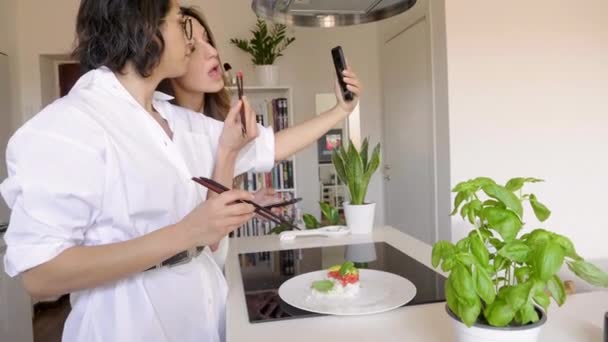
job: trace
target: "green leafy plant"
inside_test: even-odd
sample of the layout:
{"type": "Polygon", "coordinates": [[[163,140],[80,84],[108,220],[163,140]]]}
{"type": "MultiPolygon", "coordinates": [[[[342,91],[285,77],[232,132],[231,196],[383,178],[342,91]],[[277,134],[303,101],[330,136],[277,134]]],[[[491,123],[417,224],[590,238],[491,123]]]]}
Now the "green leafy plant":
{"type": "MultiPolygon", "coordinates": [[[[319,202],[323,218],[324,218],[328,225],[343,225],[344,223],[342,219],[339,214],[338,209],[325,202],[319,202]]],[[[306,229],[317,229],[323,227],[322,223],[314,216],[310,214],[304,214],[303,217],[306,229]]],[[[292,230],[292,228],[285,224],[280,224],[271,229],[271,234],[279,234],[284,231],[292,230]]],[[[294,223],[293,218],[289,223],[294,223]]]]}
{"type": "Polygon", "coordinates": [[[488,178],[481,177],[457,184],[452,192],[456,193],[452,215],[458,214],[475,228],[467,236],[454,244],[447,241],[440,241],[434,244],[432,252],[432,264],[436,269],[440,264],[443,272],[450,272],[445,285],[445,294],[449,309],[469,327],[476,322],[500,327],[526,324],[540,320],[535,307],[542,307],[546,312],[552,297],[560,307],[566,300],[565,286],[557,274],[564,262],[580,278],[595,286],[608,287],[608,274],[604,272],[578,255],[573,244],[567,237],[540,228],[519,236],[524,224],[524,204],[528,203],[539,222],[545,222],[552,212],[533,194],[523,193],[524,184],[542,182],[535,178],[513,178],[503,186],[488,178]]]}
{"type": "Polygon", "coordinates": [[[254,65],[270,65],[274,64],[277,58],[283,56],[283,51],[291,44],[295,41],[295,37],[287,37],[286,31],[287,27],[282,24],[273,24],[270,29],[264,20],[258,19],[256,23],[255,29],[251,31],[253,37],[249,41],[241,39],[234,38],[229,41],[240,49],[250,54],[254,65]]]}
{"type": "MultiPolygon", "coordinates": [[[[340,217],[338,209],[325,202],[319,202],[323,218],[327,221],[328,225],[332,226],[335,225],[343,225],[344,223],[341,217],[340,217]]],[[[316,217],[310,214],[304,214],[303,219],[307,230],[308,229],[314,229],[321,228],[322,224],[318,221],[316,217]]]]}
{"type": "Polygon", "coordinates": [[[371,177],[376,171],[380,164],[380,144],[377,144],[370,158],[368,151],[369,147],[369,142],[367,138],[363,142],[359,152],[350,140],[348,149],[342,146],[334,151],[332,158],[332,162],[341,181],[346,184],[349,190],[352,205],[363,205],[371,177]]]}

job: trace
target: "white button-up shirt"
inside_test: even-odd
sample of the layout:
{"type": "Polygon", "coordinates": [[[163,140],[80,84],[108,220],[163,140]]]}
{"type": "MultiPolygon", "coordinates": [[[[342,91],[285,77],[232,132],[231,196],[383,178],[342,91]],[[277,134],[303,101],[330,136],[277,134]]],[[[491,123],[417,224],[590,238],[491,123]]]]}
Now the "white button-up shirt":
{"type": "MultiPolygon", "coordinates": [[[[206,198],[206,189],[190,180],[192,176],[210,177],[213,171],[215,155],[223,123],[169,103],[165,95],[157,94],[153,106],[168,122],[174,134],[172,141],[156,121],[133,99],[111,71],[105,67],[89,72],[82,77],[67,96],[54,102],[19,129],[10,140],[7,151],[8,178],[0,185],[0,191],[12,210],[10,225],[5,237],[8,247],[4,261],[7,273],[13,276],[48,261],[72,246],[94,246],[133,239],[179,221],[206,198]]],[[[220,341],[224,339],[224,321],[227,286],[219,268],[207,248],[201,255],[188,264],[147,271],[101,287],[80,291],[71,295],[72,309],[64,329],[63,341],[112,342],[159,342],[220,341]]],[[[236,175],[250,170],[269,171],[274,163],[274,136],[272,130],[260,127],[260,136],[241,151],[236,167],[236,175]]]]}

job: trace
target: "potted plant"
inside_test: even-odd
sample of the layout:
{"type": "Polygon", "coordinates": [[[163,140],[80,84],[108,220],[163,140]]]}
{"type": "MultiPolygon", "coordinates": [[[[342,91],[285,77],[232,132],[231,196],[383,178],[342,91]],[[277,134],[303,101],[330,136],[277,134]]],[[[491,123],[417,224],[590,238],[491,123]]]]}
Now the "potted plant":
{"type": "Polygon", "coordinates": [[[545,222],[552,212],[531,193],[523,193],[524,184],[542,181],[534,178],[513,178],[503,186],[488,178],[481,177],[460,183],[452,191],[456,193],[452,215],[459,213],[473,228],[469,235],[454,244],[447,241],[440,241],[434,244],[432,252],[432,265],[450,274],[445,284],[446,309],[454,324],[457,341],[463,342],[506,341],[537,341],[542,326],[546,320],[547,311],[551,298],[560,306],[566,301],[565,285],[557,274],[564,262],[580,278],[596,286],[608,287],[608,275],[578,255],[573,244],[568,238],[545,229],[536,229],[520,236],[524,223],[524,205],[528,203],[539,222],[545,222]]]}
{"type": "Polygon", "coordinates": [[[368,154],[369,142],[366,137],[362,144],[359,152],[350,140],[348,149],[342,146],[335,150],[332,156],[332,162],[336,169],[336,172],[343,183],[347,185],[350,197],[350,202],[344,202],[344,211],[347,225],[350,229],[352,234],[367,234],[371,233],[373,227],[375,210],[375,203],[369,203],[365,202],[368,186],[372,176],[376,171],[380,164],[380,144],[376,145],[370,158],[368,154]]]}
{"type": "MultiPolygon", "coordinates": [[[[327,203],[323,202],[319,202],[322,214],[322,218],[320,222],[316,217],[310,214],[304,214],[302,217],[306,230],[322,228],[324,225],[321,222],[326,222],[331,226],[342,225],[343,221],[340,217],[338,210],[334,207],[327,203]]],[[[284,231],[292,230],[292,226],[289,226],[285,224],[280,224],[271,229],[271,234],[279,234],[284,231]]],[[[290,220],[290,223],[294,224],[297,217],[295,217],[290,220]]]]}
{"type": "Polygon", "coordinates": [[[259,82],[264,86],[277,86],[279,82],[279,73],[278,66],[274,65],[277,58],[283,56],[283,52],[289,45],[295,41],[295,37],[287,37],[286,31],[287,27],[282,24],[273,24],[270,29],[264,20],[258,19],[256,23],[256,27],[250,32],[254,35],[249,41],[241,39],[234,38],[230,40],[231,43],[251,55],[254,66],[259,82]]]}
{"type": "MultiPolygon", "coordinates": [[[[325,221],[330,226],[342,225],[343,221],[340,216],[338,209],[334,207],[328,203],[324,202],[319,202],[320,208],[321,208],[322,218],[321,222],[325,221]]],[[[323,226],[316,217],[310,214],[304,214],[303,219],[306,229],[317,229],[323,227],[323,226]]]]}

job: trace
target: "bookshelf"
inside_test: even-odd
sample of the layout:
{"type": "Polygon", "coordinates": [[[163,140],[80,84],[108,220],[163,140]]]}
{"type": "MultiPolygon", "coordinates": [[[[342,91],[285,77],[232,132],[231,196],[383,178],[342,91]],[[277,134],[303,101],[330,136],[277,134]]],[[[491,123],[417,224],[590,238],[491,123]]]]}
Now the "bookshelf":
{"type": "Polygon", "coordinates": [[[346,199],[347,191],[345,184],[342,183],[337,175],[335,168],[332,163],[326,164],[319,164],[320,191],[321,201],[326,202],[335,207],[341,212],[343,211],[343,203],[346,199]]]}
{"type": "MultiPolygon", "coordinates": [[[[257,115],[258,122],[264,126],[272,126],[275,132],[293,125],[294,121],[293,99],[291,87],[277,87],[245,86],[244,91],[257,115]]],[[[249,172],[238,177],[235,183],[235,188],[243,189],[251,192],[255,192],[262,188],[269,187],[274,188],[282,200],[289,200],[297,197],[296,168],[296,158],[292,157],[284,161],[278,162],[270,172],[262,173],[249,172]]],[[[231,233],[231,237],[240,237],[266,235],[270,233],[276,224],[255,218],[231,233]]],[[[284,209],[281,214],[286,220],[294,219],[297,213],[296,205],[284,209]]],[[[237,87],[227,87],[233,99],[237,96],[237,87]]]]}

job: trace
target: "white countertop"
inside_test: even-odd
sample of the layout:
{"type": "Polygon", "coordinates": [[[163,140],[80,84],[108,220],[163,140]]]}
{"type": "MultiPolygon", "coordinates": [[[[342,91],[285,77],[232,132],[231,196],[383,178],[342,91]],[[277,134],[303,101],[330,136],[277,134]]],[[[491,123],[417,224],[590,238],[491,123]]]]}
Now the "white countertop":
{"type": "MultiPolygon", "coordinates": [[[[238,254],[243,253],[338,245],[369,242],[386,242],[399,249],[420,262],[430,267],[431,253],[431,246],[413,238],[391,227],[378,227],[372,236],[349,236],[337,238],[297,238],[294,242],[280,243],[277,235],[270,236],[232,239],[226,266],[226,275],[229,286],[229,296],[227,306],[227,342],[273,341],[286,340],[290,342],[326,341],[330,335],[332,340],[357,341],[372,341],[381,337],[383,342],[390,341],[453,341],[451,323],[444,309],[445,303],[408,306],[382,314],[350,317],[324,316],[253,324],[249,323],[238,259],[238,254]]],[[[562,308],[557,308],[554,303],[549,310],[548,320],[541,336],[541,341],[553,342],[566,341],[601,341],[604,314],[608,309],[608,292],[580,293],[569,297],[562,308]]]]}

